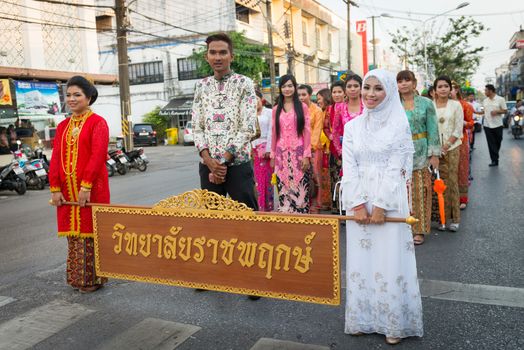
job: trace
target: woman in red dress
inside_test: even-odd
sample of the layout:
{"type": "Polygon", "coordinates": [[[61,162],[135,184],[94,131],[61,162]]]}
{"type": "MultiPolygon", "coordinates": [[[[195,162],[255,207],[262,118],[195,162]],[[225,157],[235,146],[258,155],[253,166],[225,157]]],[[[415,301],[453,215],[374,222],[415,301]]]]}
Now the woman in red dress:
{"type": "Polygon", "coordinates": [[[50,189],[52,193],[50,204],[57,206],[57,215],[58,235],[67,237],[68,241],[67,276],[67,283],[82,292],[93,292],[100,288],[107,279],[96,276],[95,269],[93,226],[91,208],[86,206],[87,202],[109,203],[110,199],[108,177],[105,163],[108,147],[109,135],[107,123],[102,117],[92,112],[89,106],[94,103],[98,95],[96,87],[85,78],[80,76],[74,76],[67,82],[67,93],[66,101],[72,112],[72,116],[61,122],[57,127],[49,173],[50,189]],[[78,202],[79,206],[63,205],[64,201],[78,202]]]}
{"type": "Polygon", "coordinates": [[[458,176],[460,200],[460,209],[462,210],[466,209],[469,199],[468,195],[470,170],[470,144],[469,135],[474,128],[473,107],[468,102],[463,99],[460,85],[454,81],[452,81],[452,88],[451,93],[452,99],[457,100],[462,106],[464,118],[462,143],[460,149],[458,176]]]}

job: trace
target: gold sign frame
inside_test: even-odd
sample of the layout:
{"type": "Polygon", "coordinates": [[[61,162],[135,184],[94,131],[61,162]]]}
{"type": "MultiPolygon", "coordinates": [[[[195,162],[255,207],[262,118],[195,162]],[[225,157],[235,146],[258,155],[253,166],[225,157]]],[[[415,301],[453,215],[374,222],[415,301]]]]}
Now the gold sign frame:
{"type": "MultiPolygon", "coordinates": [[[[98,275],[104,277],[193,288],[198,288],[238,294],[254,295],[273,298],[330,305],[340,305],[340,279],[339,230],[339,220],[335,218],[318,217],[306,215],[295,215],[272,213],[256,213],[243,204],[204,190],[195,190],[163,200],[153,207],[93,206],[93,220],[95,248],[95,268],[98,275]],[[303,230],[306,226],[310,233],[302,240],[309,246],[318,230],[322,230],[324,242],[329,242],[329,246],[323,242],[322,249],[323,265],[314,265],[316,261],[320,262],[317,254],[311,265],[315,268],[323,266],[322,275],[331,274],[322,285],[330,291],[321,297],[307,292],[286,292],[263,289],[264,283],[255,288],[237,287],[234,283],[228,284],[204,283],[178,279],[154,277],[142,274],[126,273],[119,273],[106,268],[108,253],[107,222],[104,227],[105,243],[100,236],[100,220],[111,215],[122,218],[127,215],[143,221],[144,217],[157,218],[155,222],[176,218],[182,220],[206,220],[211,223],[224,220],[234,226],[245,228],[247,223],[253,223],[253,226],[269,223],[291,227],[299,225],[303,230]],[[327,232],[331,235],[328,241],[327,232]],[[101,250],[102,243],[106,247],[101,250]],[[103,257],[101,251],[105,252],[103,257]]],[[[122,226],[110,225],[117,230],[112,233],[121,237],[122,233],[118,231],[122,226]]],[[[300,276],[309,276],[304,273],[300,276]]],[[[300,252],[302,257],[302,248],[300,252]]]]}

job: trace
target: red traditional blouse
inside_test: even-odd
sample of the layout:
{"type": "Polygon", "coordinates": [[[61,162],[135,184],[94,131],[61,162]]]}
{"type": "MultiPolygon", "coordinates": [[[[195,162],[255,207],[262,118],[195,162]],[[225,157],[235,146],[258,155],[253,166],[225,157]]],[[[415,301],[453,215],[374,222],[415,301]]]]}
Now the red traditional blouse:
{"type": "MultiPolygon", "coordinates": [[[[109,203],[110,196],[107,170],[105,164],[108,149],[109,133],[106,121],[100,116],[89,111],[85,118],[79,117],[69,118],[61,122],[57,128],[49,171],[49,179],[51,192],[61,192],[67,201],[77,202],[79,192],[81,187],[91,188],[90,201],[94,203],[109,203]]],[[[57,208],[57,215],[58,235],[88,238],[93,237],[93,231],[92,212],[90,207],[84,207],[63,205],[57,208]]]]}
{"type": "Polygon", "coordinates": [[[464,118],[464,122],[463,133],[462,142],[464,142],[468,139],[467,130],[469,129],[473,129],[474,125],[473,112],[473,108],[469,103],[464,100],[459,100],[459,101],[463,109],[464,118]]]}

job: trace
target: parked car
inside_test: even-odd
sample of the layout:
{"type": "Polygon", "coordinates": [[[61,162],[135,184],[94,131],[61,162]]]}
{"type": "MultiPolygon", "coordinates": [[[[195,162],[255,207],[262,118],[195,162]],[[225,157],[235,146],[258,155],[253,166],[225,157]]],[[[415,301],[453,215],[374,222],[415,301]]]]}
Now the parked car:
{"type": "Polygon", "coordinates": [[[183,141],[184,146],[194,144],[193,132],[192,123],[191,121],[188,121],[184,130],[183,141]]]}
{"type": "Polygon", "coordinates": [[[156,131],[153,130],[153,124],[141,123],[133,125],[133,143],[136,145],[144,145],[157,146],[157,138],[156,131]]]}
{"type": "Polygon", "coordinates": [[[516,104],[516,101],[506,101],[507,111],[504,116],[503,119],[503,127],[506,128],[508,127],[511,119],[511,111],[516,104]]]}

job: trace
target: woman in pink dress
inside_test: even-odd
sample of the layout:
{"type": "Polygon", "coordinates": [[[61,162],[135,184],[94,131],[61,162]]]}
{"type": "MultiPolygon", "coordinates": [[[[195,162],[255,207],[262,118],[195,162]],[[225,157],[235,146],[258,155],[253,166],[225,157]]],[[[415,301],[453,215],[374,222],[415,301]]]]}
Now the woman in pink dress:
{"type": "MultiPolygon", "coordinates": [[[[341,141],[343,135],[344,127],[342,123],[342,119],[335,113],[337,104],[345,104],[345,86],[343,81],[337,81],[331,85],[331,92],[333,103],[332,105],[328,107],[326,118],[328,121],[324,126],[324,131],[330,142],[330,154],[329,163],[331,187],[331,194],[338,192],[336,189],[340,180],[340,176],[342,167],[342,145],[341,141]]],[[[339,213],[338,199],[331,197],[333,198],[331,210],[334,213],[339,213]]]]}
{"type": "Polygon", "coordinates": [[[353,119],[362,114],[363,110],[363,105],[361,97],[362,79],[359,75],[355,74],[350,74],[347,78],[344,83],[345,89],[346,100],[342,102],[336,103],[334,108],[335,118],[340,118],[343,127],[346,123],[353,119]]]}
{"type": "Polygon", "coordinates": [[[260,137],[252,141],[254,168],[254,172],[258,197],[259,211],[273,211],[273,186],[271,183],[272,169],[270,165],[271,132],[272,132],[271,124],[272,116],[272,110],[263,106],[263,97],[261,91],[256,91],[257,101],[257,110],[258,122],[260,129],[260,137]]]}
{"type": "Polygon", "coordinates": [[[293,75],[285,75],[280,78],[278,103],[273,109],[272,122],[271,156],[277,178],[279,205],[278,211],[293,213],[308,213],[310,203],[309,190],[311,171],[310,167],[311,149],[311,131],[309,111],[306,105],[299,100],[296,81],[293,75]]]}

